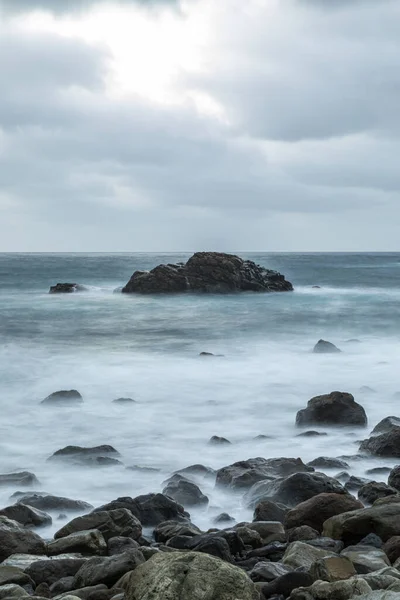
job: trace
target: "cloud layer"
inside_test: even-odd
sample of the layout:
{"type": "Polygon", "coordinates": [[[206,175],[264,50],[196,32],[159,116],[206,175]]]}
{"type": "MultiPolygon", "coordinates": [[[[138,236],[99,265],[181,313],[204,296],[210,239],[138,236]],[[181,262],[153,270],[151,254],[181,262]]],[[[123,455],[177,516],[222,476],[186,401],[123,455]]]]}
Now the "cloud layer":
{"type": "Polygon", "coordinates": [[[190,0],[179,4],[161,0],[150,7],[137,2],[73,2],[56,15],[50,12],[53,1],[0,2],[0,78],[3,83],[0,103],[0,249],[4,251],[143,251],[215,249],[230,250],[398,250],[394,224],[400,219],[399,173],[396,162],[399,149],[400,42],[398,31],[400,8],[396,1],[320,2],[316,0],[252,0],[245,4],[236,0],[190,0]]]}

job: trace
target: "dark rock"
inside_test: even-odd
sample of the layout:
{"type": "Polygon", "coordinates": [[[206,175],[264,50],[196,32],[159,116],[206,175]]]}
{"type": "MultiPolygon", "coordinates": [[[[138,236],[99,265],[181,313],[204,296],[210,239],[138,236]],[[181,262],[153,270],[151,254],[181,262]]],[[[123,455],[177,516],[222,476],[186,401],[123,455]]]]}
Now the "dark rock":
{"type": "Polygon", "coordinates": [[[95,529],[76,532],[64,537],[52,541],[47,544],[47,553],[49,556],[67,553],[80,553],[84,555],[103,555],[107,553],[107,545],[101,532],[95,529]]]}
{"type": "Polygon", "coordinates": [[[276,542],[272,542],[261,548],[255,549],[248,552],[247,557],[250,558],[255,557],[264,558],[272,561],[273,562],[279,562],[283,557],[287,549],[288,545],[287,543],[276,542]]]}
{"type": "Polygon", "coordinates": [[[0,515],[4,516],[21,524],[27,527],[37,527],[50,525],[52,524],[52,520],[51,516],[44,512],[22,503],[18,503],[0,510],[0,515]]]}
{"type": "Polygon", "coordinates": [[[270,582],[290,572],[290,569],[281,563],[277,563],[261,561],[256,564],[252,569],[249,574],[250,578],[255,582],[270,582]]]}
{"type": "Polygon", "coordinates": [[[350,478],[350,474],[348,472],[344,471],[338,473],[333,477],[342,483],[346,483],[350,478]]]}
{"type": "Polygon", "coordinates": [[[284,522],[285,528],[289,529],[303,525],[307,525],[320,532],[322,531],[324,522],[332,516],[346,512],[363,508],[362,504],[351,495],[331,493],[321,493],[299,504],[287,513],[284,522]]]}
{"type": "Polygon", "coordinates": [[[361,545],[365,545],[372,546],[376,548],[382,548],[383,544],[383,542],[381,538],[375,534],[371,533],[364,537],[359,543],[361,545]]]}
{"type": "Polygon", "coordinates": [[[111,588],[124,574],[135,569],[139,564],[143,564],[145,561],[143,554],[139,549],[134,549],[121,554],[108,557],[95,557],[86,561],[75,575],[74,584],[77,589],[86,586],[93,586],[99,584],[104,584],[111,588]]]}
{"type": "Polygon", "coordinates": [[[190,476],[199,477],[215,477],[216,471],[209,467],[205,466],[201,464],[194,464],[196,465],[191,465],[175,472],[177,474],[185,476],[189,478],[190,476]]]}
{"type": "Polygon", "coordinates": [[[293,507],[302,502],[322,493],[346,494],[348,493],[338,481],[322,473],[296,473],[286,478],[263,482],[256,484],[246,493],[244,500],[249,507],[253,507],[262,500],[266,499],[270,499],[275,502],[280,502],[290,507],[293,507]]]}
{"type": "Polygon", "coordinates": [[[52,596],[50,590],[50,588],[48,584],[43,582],[36,587],[35,592],[35,596],[40,596],[46,598],[51,598],[52,596]]]}
{"type": "Polygon", "coordinates": [[[296,424],[299,426],[316,425],[343,426],[361,426],[363,427],[367,425],[367,418],[364,408],[359,404],[354,401],[354,397],[348,393],[335,391],[325,395],[317,396],[308,401],[307,408],[298,411],[296,418],[296,424]]]}
{"type": "Polygon", "coordinates": [[[230,553],[234,556],[238,555],[239,557],[244,552],[245,546],[237,531],[231,529],[229,530],[223,530],[214,532],[206,533],[192,537],[188,537],[186,544],[186,548],[197,551],[200,546],[203,548],[203,552],[209,545],[212,545],[215,539],[219,539],[221,538],[227,542],[230,553]]]}
{"type": "Polygon", "coordinates": [[[368,469],[366,472],[366,474],[371,475],[385,475],[391,472],[391,471],[390,467],[373,467],[375,468],[368,469]]]}
{"type": "Polygon", "coordinates": [[[302,587],[310,587],[314,581],[313,577],[308,573],[294,571],[283,575],[262,587],[262,596],[266,599],[281,595],[285,598],[288,598],[293,590],[302,587]]]}
{"type": "Polygon", "coordinates": [[[349,491],[349,492],[353,492],[357,491],[362,487],[372,482],[371,481],[371,480],[354,476],[350,476],[347,480],[345,484],[345,489],[349,491]]]}
{"type": "Polygon", "coordinates": [[[68,405],[79,404],[83,403],[83,399],[80,393],[77,390],[73,389],[71,390],[63,390],[55,392],[51,394],[41,401],[41,404],[64,405],[68,405]]]}
{"type": "Polygon", "coordinates": [[[307,465],[316,468],[324,469],[331,468],[347,469],[351,467],[344,461],[340,459],[336,458],[323,457],[319,457],[307,463],[307,465]]]}
{"type": "Polygon", "coordinates": [[[199,356],[204,357],[213,357],[216,355],[210,352],[206,352],[204,351],[199,353],[199,356]]]}
{"type": "Polygon", "coordinates": [[[139,542],[127,537],[116,536],[109,539],[107,543],[107,552],[108,556],[111,556],[124,553],[128,551],[140,548],[139,542]]]}
{"type": "Polygon", "coordinates": [[[279,273],[263,268],[250,261],[245,261],[235,255],[213,252],[197,252],[183,265],[160,265],[149,271],[136,271],[121,292],[126,293],[140,293],[144,294],[165,293],[199,292],[214,293],[226,293],[244,291],[271,292],[276,291],[293,291],[293,286],[279,273]]]}
{"type": "Polygon", "coordinates": [[[176,481],[170,481],[167,486],[163,490],[163,494],[173,499],[177,502],[185,507],[198,506],[202,506],[207,505],[209,501],[207,496],[204,495],[196,484],[190,481],[183,479],[176,481]]]}
{"type": "Polygon", "coordinates": [[[137,465],[133,465],[131,466],[127,466],[126,468],[127,470],[136,471],[142,473],[153,473],[160,472],[160,469],[152,467],[137,465]]]}
{"type": "Polygon", "coordinates": [[[358,544],[353,546],[347,546],[341,553],[341,557],[344,557],[350,560],[353,564],[358,574],[365,574],[377,571],[381,569],[384,569],[391,564],[383,550],[374,547],[358,544]]]}
{"type": "Polygon", "coordinates": [[[115,510],[93,512],[86,515],[77,517],[56,532],[55,539],[59,539],[76,532],[92,529],[97,529],[102,533],[106,541],[112,537],[117,536],[129,537],[136,539],[141,536],[142,530],[141,524],[135,516],[128,510],[124,508],[120,508],[115,510]]]}
{"type": "Polygon", "coordinates": [[[216,477],[216,485],[221,486],[228,486],[234,489],[244,489],[249,488],[258,482],[279,477],[283,477],[300,472],[313,472],[314,469],[304,464],[300,458],[279,458],[267,459],[258,457],[234,463],[218,470],[216,477]]]}
{"type": "Polygon", "coordinates": [[[357,543],[368,534],[373,533],[377,535],[385,542],[391,537],[400,535],[400,498],[398,503],[394,503],[379,505],[333,516],[324,523],[323,535],[341,540],[347,545],[357,543]]]}
{"type": "Polygon", "coordinates": [[[0,486],[23,486],[40,485],[40,483],[34,474],[26,471],[22,472],[13,473],[5,474],[0,474],[0,486]]]}
{"type": "Polygon", "coordinates": [[[22,587],[28,587],[28,585],[31,589],[34,584],[33,580],[21,569],[16,567],[0,565],[0,591],[2,586],[10,584],[16,584],[22,587]]]}
{"type": "Polygon", "coordinates": [[[376,456],[395,457],[400,457],[400,427],[396,427],[390,431],[377,435],[373,435],[368,439],[363,441],[360,446],[360,450],[376,456]]]}
{"type": "Polygon", "coordinates": [[[201,530],[190,522],[185,523],[181,523],[173,521],[167,521],[157,525],[154,531],[154,539],[159,543],[165,543],[173,537],[178,536],[182,536],[193,537],[202,534],[201,530]]]}
{"type": "Polygon", "coordinates": [[[18,502],[28,505],[40,510],[52,510],[56,511],[61,510],[81,512],[93,509],[92,505],[86,502],[47,494],[45,495],[25,493],[21,496],[19,496],[18,502]]]}
{"type": "Polygon", "coordinates": [[[35,533],[27,529],[18,523],[4,516],[0,516],[0,563],[13,554],[26,554],[41,555],[45,553],[46,546],[43,540],[35,533]]]}
{"type": "Polygon", "coordinates": [[[224,445],[231,444],[231,442],[225,438],[224,437],[216,436],[215,435],[211,437],[208,443],[211,445],[224,445]]]}
{"type": "Polygon", "coordinates": [[[227,513],[221,513],[213,519],[213,523],[217,525],[224,524],[231,524],[235,522],[235,519],[232,517],[227,513]]]}
{"type": "Polygon", "coordinates": [[[67,577],[63,577],[54,583],[50,586],[50,590],[53,596],[64,593],[69,592],[73,590],[74,584],[74,576],[69,576],[67,577]]]}
{"type": "Polygon", "coordinates": [[[320,536],[319,532],[307,525],[302,525],[291,529],[288,529],[287,534],[287,541],[290,543],[296,541],[307,541],[319,538],[320,536]]]}
{"type": "Polygon", "coordinates": [[[60,579],[65,577],[74,576],[84,563],[86,559],[80,558],[59,558],[55,559],[47,559],[39,560],[31,564],[25,571],[37,585],[44,583],[51,585],[60,579]]]}
{"type": "Polygon", "coordinates": [[[376,435],[393,431],[400,428],[400,418],[395,416],[389,416],[380,421],[371,432],[371,435],[376,435]]]}
{"type": "Polygon", "coordinates": [[[394,564],[400,557],[400,536],[394,536],[389,538],[385,544],[384,543],[383,549],[391,563],[394,564]]]}
{"type": "Polygon", "coordinates": [[[58,283],[55,285],[50,287],[49,293],[51,294],[64,293],[73,293],[82,291],[86,291],[87,289],[86,287],[76,283],[58,283]]]}
{"type": "Polygon", "coordinates": [[[172,499],[162,494],[147,494],[135,498],[125,497],[119,498],[109,503],[95,509],[94,513],[101,511],[107,511],[121,508],[128,509],[141,522],[143,526],[156,526],[160,523],[171,520],[178,521],[186,521],[189,515],[185,512],[183,507],[172,499]]]}
{"type": "Polygon", "coordinates": [[[394,488],[398,491],[400,491],[400,465],[396,465],[390,472],[388,479],[388,484],[393,488],[394,488]]]}
{"type": "Polygon", "coordinates": [[[90,447],[68,446],[55,452],[48,460],[61,460],[70,462],[74,464],[87,466],[107,464],[123,464],[114,458],[116,456],[120,456],[119,452],[109,445],[100,445],[102,446],[90,447]]]}
{"type": "Polygon", "coordinates": [[[136,403],[136,400],[133,399],[128,397],[121,397],[119,398],[115,399],[111,402],[115,403],[122,404],[127,404],[136,403]]]}
{"type": "Polygon", "coordinates": [[[202,540],[196,545],[192,548],[197,552],[202,552],[219,558],[227,562],[232,562],[232,556],[230,551],[228,542],[222,537],[213,536],[211,538],[202,540]]]}
{"type": "Polygon", "coordinates": [[[336,347],[333,343],[320,339],[314,347],[313,350],[314,353],[340,353],[341,351],[340,349],[336,347]]]}
{"type": "Polygon", "coordinates": [[[309,430],[296,435],[296,437],[311,437],[326,436],[329,435],[325,432],[320,432],[312,430],[309,430]]]}
{"type": "Polygon", "coordinates": [[[257,504],[255,508],[253,517],[253,521],[277,521],[284,524],[285,516],[289,509],[285,505],[276,503],[269,500],[263,500],[257,504]]]}
{"type": "Polygon", "coordinates": [[[344,546],[343,542],[326,537],[319,537],[311,540],[307,540],[307,545],[322,549],[328,553],[332,553],[339,554],[343,550],[344,546]]]}
{"type": "Polygon", "coordinates": [[[372,505],[377,499],[397,494],[397,490],[389,486],[382,482],[370,482],[362,486],[358,491],[358,497],[364,504],[368,504],[372,505]]]}

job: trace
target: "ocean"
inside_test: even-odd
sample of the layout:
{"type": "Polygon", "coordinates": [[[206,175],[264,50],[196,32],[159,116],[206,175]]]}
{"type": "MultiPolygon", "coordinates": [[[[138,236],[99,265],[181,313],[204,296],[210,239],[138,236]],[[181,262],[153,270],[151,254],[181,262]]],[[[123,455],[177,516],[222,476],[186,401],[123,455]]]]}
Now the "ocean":
{"type": "MultiPolygon", "coordinates": [[[[0,254],[0,473],[27,470],[37,474],[41,491],[88,501],[96,506],[122,496],[162,491],[164,480],[176,470],[198,462],[216,469],[250,457],[301,457],[305,462],[320,456],[356,455],[359,443],[379,420],[389,415],[399,415],[400,303],[400,254],[239,254],[280,272],[296,287],[293,293],[271,294],[140,296],[115,293],[137,269],[149,269],[158,264],[186,260],[191,254],[135,254],[0,254]],[[324,429],[329,435],[313,438],[296,437],[295,416],[311,397],[336,390],[351,392],[368,413],[368,429],[324,429]],[[72,466],[46,461],[53,452],[67,445],[92,446],[109,443],[120,452],[123,465],[93,468],[72,466]],[[83,395],[84,404],[71,408],[40,405],[41,400],[56,390],[74,388],[83,395]],[[88,286],[88,292],[62,295],[48,295],[49,286],[66,280],[88,286]],[[310,351],[320,338],[333,342],[343,351],[339,354],[317,355],[310,351]],[[213,434],[230,439],[231,445],[213,446],[207,442],[213,434]],[[134,404],[117,405],[111,401],[121,396],[136,399],[134,404]],[[198,357],[202,351],[223,355],[209,358],[198,357]],[[126,469],[133,465],[155,469],[151,471],[126,469]]],[[[243,505],[241,496],[215,489],[212,481],[206,480],[199,485],[210,500],[208,508],[190,510],[194,523],[206,529],[219,512],[229,512],[237,521],[251,519],[251,511],[243,505]]],[[[374,465],[394,466],[394,459],[350,460],[350,473],[361,476],[374,465]]],[[[1,487],[1,506],[8,506],[15,487],[1,487]]],[[[55,520],[50,533],[62,525],[55,520]]]]}

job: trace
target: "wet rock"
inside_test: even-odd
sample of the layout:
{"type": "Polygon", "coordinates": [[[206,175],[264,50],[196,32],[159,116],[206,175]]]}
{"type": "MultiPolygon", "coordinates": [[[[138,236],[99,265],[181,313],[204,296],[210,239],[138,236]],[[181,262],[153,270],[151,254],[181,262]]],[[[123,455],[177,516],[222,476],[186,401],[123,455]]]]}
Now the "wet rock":
{"type": "MultiPolygon", "coordinates": [[[[107,585],[101,584],[94,586],[90,586],[79,589],[81,590],[74,590],[73,586],[74,582],[74,577],[64,578],[50,587],[52,595],[59,594],[70,593],[71,595],[75,595],[83,600],[100,600],[101,597],[100,594],[108,591],[107,585]],[[67,589],[58,591],[61,586],[57,585],[61,583],[62,587],[67,589]]],[[[62,599],[64,600],[65,595],[62,599]]]]}
{"type": "Polygon", "coordinates": [[[124,508],[114,510],[95,512],[85,515],[77,517],[56,532],[55,539],[63,538],[73,533],[80,532],[92,529],[98,529],[106,541],[112,537],[117,536],[130,537],[135,540],[140,537],[142,533],[142,528],[141,524],[135,516],[128,510],[124,508]]]}
{"type": "Polygon", "coordinates": [[[397,458],[400,457],[400,427],[396,427],[389,431],[377,435],[373,435],[369,438],[363,441],[360,445],[360,451],[369,453],[376,456],[393,457],[397,458]]]}
{"type": "Polygon", "coordinates": [[[0,510],[0,515],[17,522],[26,527],[37,527],[52,525],[52,520],[51,516],[44,512],[22,503],[19,503],[0,510]]]}
{"type": "Polygon", "coordinates": [[[225,253],[207,252],[197,252],[184,265],[178,264],[159,265],[150,271],[136,271],[123,289],[122,293],[139,293],[143,294],[197,292],[210,293],[226,293],[248,291],[258,292],[293,291],[293,286],[279,273],[263,268],[251,261],[245,261],[237,256],[225,253]]]}
{"type": "Polygon", "coordinates": [[[120,536],[116,536],[109,539],[107,543],[107,552],[108,556],[111,556],[124,553],[130,550],[139,549],[140,547],[140,543],[130,538],[120,536]]]}
{"type": "Polygon", "coordinates": [[[358,574],[363,574],[373,572],[391,565],[384,551],[371,546],[363,546],[359,544],[354,546],[350,546],[346,548],[341,552],[341,556],[349,559],[353,564],[358,574]]]}
{"type": "Polygon", "coordinates": [[[266,459],[258,457],[234,463],[218,470],[216,477],[216,485],[230,487],[234,489],[244,489],[249,488],[256,483],[268,479],[274,479],[300,472],[313,472],[314,469],[304,464],[300,458],[280,458],[266,459]]]}
{"type": "Polygon", "coordinates": [[[107,553],[107,545],[101,532],[95,529],[76,532],[48,543],[46,553],[50,556],[71,552],[93,555],[102,555],[107,553]]]}
{"type": "Polygon", "coordinates": [[[122,463],[114,457],[121,455],[112,446],[108,445],[100,445],[102,446],[90,447],[68,446],[57,451],[47,459],[50,461],[67,461],[75,465],[90,466],[122,465],[122,463]]]}
{"type": "Polygon", "coordinates": [[[0,516],[0,562],[3,561],[12,554],[21,553],[40,555],[45,553],[45,542],[35,533],[25,528],[15,521],[11,520],[4,516],[0,516]]]}
{"type": "Polygon", "coordinates": [[[356,403],[353,396],[348,393],[335,391],[328,394],[315,397],[308,401],[307,408],[298,411],[296,418],[296,425],[300,426],[315,425],[344,426],[358,426],[363,427],[367,425],[367,417],[364,409],[360,404],[356,403]]]}
{"type": "Polygon", "coordinates": [[[396,562],[400,557],[400,536],[393,536],[384,544],[383,549],[387,556],[389,560],[392,564],[396,562]]]}
{"type": "Polygon", "coordinates": [[[342,460],[337,458],[319,457],[307,463],[308,466],[313,467],[317,469],[329,469],[333,468],[344,469],[350,469],[349,464],[342,460]]]}
{"type": "Polygon", "coordinates": [[[214,436],[211,437],[208,443],[211,445],[224,445],[231,444],[231,442],[227,439],[226,438],[214,435],[214,436]]]}
{"type": "Polygon", "coordinates": [[[336,347],[333,343],[320,339],[314,347],[313,350],[314,353],[340,353],[341,351],[340,349],[336,347]]]}
{"type": "Polygon", "coordinates": [[[262,597],[265,599],[276,597],[281,598],[288,598],[293,590],[302,587],[307,587],[311,585],[314,580],[310,574],[305,572],[298,572],[294,571],[283,575],[274,580],[262,587],[262,597]]]}
{"type": "Polygon", "coordinates": [[[49,494],[43,495],[36,493],[35,494],[29,493],[24,493],[23,495],[18,497],[18,501],[35,508],[44,511],[57,511],[62,510],[74,512],[81,512],[93,509],[92,505],[84,501],[55,496],[49,494]]]}
{"type": "Polygon", "coordinates": [[[40,555],[26,554],[21,553],[17,553],[11,555],[6,559],[2,562],[2,566],[10,566],[18,568],[24,571],[33,563],[36,562],[42,558],[40,555]]]}
{"type": "Polygon", "coordinates": [[[71,390],[62,390],[55,392],[51,394],[41,401],[41,404],[58,405],[70,405],[79,404],[83,403],[83,399],[80,393],[77,390],[73,389],[71,390]]]}
{"type": "Polygon", "coordinates": [[[252,569],[249,574],[250,578],[255,582],[271,582],[275,580],[275,579],[291,572],[290,569],[281,563],[276,563],[261,561],[256,564],[252,569]]]}
{"type": "Polygon", "coordinates": [[[232,517],[227,513],[221,513],[213,519],[213,523],[217,525],[231,524],[235,522],[235,519],[232,517]]]}
{"type": "Polygon", "coordinates": [[[275,541],[282,542],[286,542],[286,537],[285,530],[282,524],[278,522],[274,521],[257,521],[250,523],[239,523],[234,529],[238,531],[238,527],[244,526],[248,529],[250,529],[257,532],[261,537],[263,545],[266,545],[270,543],[275,541]]]}
{"type": "Polygon", "coordinates": [[[371,475],[385,475],[389,473],[390,473],[391,470],[390,467],[373,467],[375,468],[368,469],[366,472],[366,474],[371,475]]]}
{"type": "Polygon", "coordinates": [[[313,437],[326,436],[329,435],[325,432],[320,432],[312,430],[309,430],[296,435],[296,437],[313,437]]]}
{"type": "Polygon", "coordinates": [[[114,500],[109,503],[97,508],[92,512],[107,511],[121,508],[128,509],[141,522],[143,526],[156,526],[160,523],[171,520],[180,521],[186,521],[189,515],[184,510],[182,506],[172,499],[162,494],[146,494],[135,498],[123,497],[114,500]]]}
{"type": "Polygon", "coordinates": [[[302,541],[306,542],[310,540],[319,538],[320,535],[318,531],[314,529],[307,525],[303,525],[287,530],[287,541],[289,542],[302,541]]]}
{"type": "Polygon", "coordinates": [[[307,525],[320,532],[322,531],[324,522],[332,516],[351,511],[363,508],[362,504],[351,495],[328,493],[321,493],[299,504],[287,513],[284,522],[286,529],[289,529],[303,525],[307,525]]]}
{"type": "Polygon", "coordinates": [[[55,285],[50,287],[49,293],[51,294],[66,293],[74,293],[82,291],[86,291],[87,289],[86,287],[80,284],[74,283],[58,283],[55,285]]]}
{"type": "Polygon", "coordinates": [[[255,548],[259,548],[263,546],[263,540],[258,532],[245,526],[244,524],[240,526],[236,526],[235,530],[246,547],[255,548]]]}
{"type": "Polygon", "coordinates": [[[334,556],[334,554],[328,552],[324,549],[317,548],[306,543],[298,541],[289,544],[281,562],[293,570],[301,568],[307,572],[309,572],[314,562],[321,558],[325,558],[327,556],[334,556]]]}
{"type": "Polygon", "coordinates": [[[26,573],[35,583],[37,585],[44,583],[51,585],[63,577],[74,576],[75,574],[85,562],[85,558],[58,558],[56,559],[47,559],[39,560],[33,563],[26,569],[26,573]]]}
{"type": "Polygon", "coordinates": [[[77,589],[85,586],[93,586],[99,584],[104,584],[110,587],[116,583],[124,574],[135,569],[139,565],[145,562],[144,556],[140,550],[130,550],[124,553],[108,557],[95,557],[86,561],[75,575],[74,584],[77,589]]]}
{"type": "Polygon", "coordinates": [[[388,479],[388,483],[391,487],[396,489],[399,493],[400,491],[400,465],[396,465],[390,472],[388,479]]]}
{"type": "Polygon", "coordinates": [[[377,435],[394,431],[400,428],[400,418],[395,416],[389,416],[380,421],[371,432],[371,435],[377,435]]]}
{"type": "Polygon", "coordinates": [[[328,537],[341,540],[346,544],[357,544],[362,538],[371,533],[378,535],[384,542],[394,536],[400,535],[400,500],[399,503],[384,504],[340,514],[329,518],[324,524],[323,534],[328,537]]]}
{"type": "Polygon", "coordinates": [[[160,554],[155,555],[145,563],[134,570],[124,585],[126,600],[142,600],[146,597],[156,600],[165,600],[168,594],[168,600],[229,600],[236,598],[242,600],[257,600],[259,596],[256,588],[244,571],[209,555],[189,552],[160,554]]]}
{"type": "Polygon", "coordinates": [[[0,587],[0,600],[10,600],[14,598],[17,599],[23,598],[27,598],[31,597],[25,589],[19,585],[15,584],[7,584],[0,587]]]}
{"type": "Polygon", "coordinates": [[[163,490],[163,494],[173,499],[184,507],[201,506],[207,505],[209,501],[208,497],[203,494],[198,486],[194,483],[185,479],[179,479],[181,480],[170,481],[167,486],[163,490]]]}
{"type": "Polygon", "coordinates": [[[350,578],[349,580],[332,582],[318,581],[314,582],[310,587],[302,587],[293,590],[290,596],[290,600],[347,600],[355,598],[358,600],[364,599],[364,594],[368,594],[372,591],[370,587],[363,579],[354,579],[350,578]]]}
{"type": "Polygon", "coordinates": [[[122,397],[115,399],[112,401],[113,403],[122,404],[129,404],[136,403],[136,400],[133,399],[129,397],[122,397]]]}
{"type": "Polygon", "coordinates": [[[345,489],[351,492],[353,492],[357,491],[364,486],[369,485],[367,484],[372,483],[371,480],[354,476],[350,476],[347,480],[345,484],[345,489]]]}
{"type": "Polygon", "coordinates": [[[314,580],[320,580],[330,582],[345,580],[356,575],[356,571],[352,562],[348,558],[332,556],[333,557],[326,557],[318,559],[311,567],[310,572],[314,580]]]}
{"type": "Polygon", "coordinates": [[[161,523],[155,528],[154,533],[154,538],[156,542],[163,543],[167,542],[170,539],[175,536],[181,535],[191,537],[202,534],[201,530],[190,522],[185,523],[181,523],[173,521],[167,521],[161,523]]]}
{"type": "Polygon", "coordinates": [[[280,562],[282,559],[287,549],[288,545],[287,543],[273,542],[261,548],[250,551],[247,555],[248,558],[256,557],[264,559],[268,559],[274,562],[280,562]]]}
{"type": "Polygon", "coordinates": [[[11,584],[16,584],[22,586],[30,586],[34,585],[33,580],[21,569],[16,567],[6,566],[0,565],[0,586],[11,584]]]}
{"type": "Polygon", "coordinates": [[[326,493],[347,494],[347,492],[339,482],[321,473],[296,473],[286,478],[256,484],[245,494],[244,500],[248,507],[253,507],[262,500],[267,499],[285,504],[289,507],[293,507],[302,502],[322,493],[326,493]]]}
{"type": "Polygon", "coordinates": [[[317,548],[323,549],[329,552],[329,553],[333,553],[338,554],[343,550],[344,546],[343,542],[326,537],[321,537],[305,541],[309,545],[311,545],[317,548]]]}
{"type": "Polygon", "coordinates": [[[370,482],[362,486],[358,491],[358,498],[365,504],[371,505],[378,499],[397,494],[397,490],[389,486],[382,482],[370,482]]]}
{"type": "Polygon", "coordinates": [[[40,485],[40,483],[34,474],[26,471],[21,472],[4,474],[0,474],[0,487],[13,486],[23,486],[40,485]]]}
{"type": "Polygon", "coordinates": [[[253,520],[256,521],[277,521],[283,523],[285,519],[285,516],[289,510],[285,505],[273,502],[269,500],[263,500],[257,504],[254,511],[253,520]]]}

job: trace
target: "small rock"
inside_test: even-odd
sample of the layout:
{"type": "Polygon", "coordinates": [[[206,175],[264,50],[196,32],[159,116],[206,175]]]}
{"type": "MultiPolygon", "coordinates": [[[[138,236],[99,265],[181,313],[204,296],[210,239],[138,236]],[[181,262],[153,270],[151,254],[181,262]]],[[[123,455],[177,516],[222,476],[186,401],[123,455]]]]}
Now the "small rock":
{"type": "Polygon", "coordinates": [[[176,536],[185,536],[192,537],[202,534],[201,530],[190,522],[184,523],[178,523],[174,521],[167,521],[157,525],[153,533],[155,541],[161,543],[166,543],[170,539],[176,536]]]}
{"type": "Polygon", "coordinates": [[[163,490],[163,494],[173,499],[177,502],[185,507],[198,506],[203,506],[209,503],[208,497],[203,494],[198,486],[194,483],[185,479],[179,479],[181,480],[170,481],[167,486],[163,490]]]}
{"type": "Polygon", "coordinates": [[[72,576],[77,572],[84,563],[86,559],[82,558],[66,558],[48,559],[46,557],[31,564],[25,571],[37,585],[44,583],[51,585],[63,577],[72,576]]]}
{"type": "Polygon", "coordinates": [[[133,399],[128,397],[119,397],[121,398],[114,399],[112,402],[114,403],[123,404],[136,403],[136,400],[133,399]]]}
{"type": "Polygon", "coordinates": [[[273,502],[269,500],[263,500],[257,504],[255,508],[253,517],[253,521],[277,521],[283,523],[285,519],[285,516],[289,510],[285,505],[273,502]]]}
{"type": "Polygon", "coordinates": [[[397,490],[389,486],[382,482],[369,482],[361,487],[358,491],[358,498],[365,504],[371,505],[378,499],[397,494],[397,490]]]}
{"type": "Polygon", "coordinates": [[[384,544],[383,549],[387,556],[389,560],[392,564],[396,562],[400,557],[400,536],[393,536],[384,544]]]}
{"type": "Polygon", "coordinates": [[[396,465],[390,472],[388,479],[388,483],[391,487],[396,489],[399,493],[400,491],[400,465],[396,465]]]}
{"type": "Polygon", "coordinates": [[[62,390],[55,392],[51,394],[41,401],[41,404],[64,405],[70,405],[79,404],[83,403],[83,399],[80,393],[77,390],[73,389],[71,390],[62,390]]]}
{"type": "Polygon", "coordinates": [[[290,573],[290,569],[282,563],[277,563],[261,561],[256,564],[252,569],[249,574],[250,578],[255,582],[272,582],[277,578],[283,575],[290,573]]]}
{"type": "Polygon", "coordinates": [[[213,523],[217,525],[224,524],[230,524],[235,522],[235,519],[232,517],[227,513],[221,513],[213,519],[213,523]]]}
{"type": "Polygon", "coordinates": [[[231,442],[225,438],[223,437],[215,436],[215,435],[211,437],[208,443],[212,445],[224,445],[231,444],[231,442]]]}
{"type": "Polygon", "coordinates": [[[40,483],[34,474],[26,471],[14,473],[4,474],[0,474],[0,486],[23,486],[40,485],[40,483]]]}
{"type": "Polygon", "coordinates": [[[329,435],[325,432],[320,432],[312,430],[309,430],[296,435],[296,437],[311,437],[326,436],[329,435]]]}
{"type": "Polygon", "coordinates": [[[367,479],[354,476],[352,476],[346,481],[345,485],[345,489],[352,492],[356,491],[372,482],[370,482],[372,481],[367,479]]]}
{"type": "Polygon", "coordinates": [[[76,283],[58,283],[55,285],[50,287],[49,293],[51,294],[66,293],[73,293],[81,291],[86,291],[87,289],[86,287],[76,283]]]}
{"type": "Polygon", "coordinates": [[[336,458],[323,457],[319,457],[307,463],[307,465],[319,469],[328,469],[333,468],[346,469],[350,468],[348,464],[344,461],[340,459],[336,458]]]}
{"type": "Polygon", "coordinates": [[[340,353],[341,351],[340,349],[336,347],[333,343],[320,339],[314,347],[313,350],[314,353],[340,353]]]}
{"type": "Polygon", "coordinates": [[[267,599],[275,597],[282,598],[288,598],[294,589],[310,586],[314,580],[310,574],[306,572],[293,571],[279,577],[262,587],[262,592],[263,598],[267,599]]]}
{"type": "Polygon", "coordinates": [[[321,558],[331,555],[334,556],[333,553],[328,553],[326,550],[317,548],[303,542],[298,541],[290,543],[282,559],[282,563],[294,570],[300,568],[309,573],[314,562],[321,558]]]}
{"type": "Polygon", "coordinates": [[[287,530],[287,541],[291,543],[297,541],[304,541],[306,542],[310,540],[319,538],[320,535],[319,532],[312,528],[307,525],[303,525],[287,530]]]}
{"type": "Polygon", "coordinates": [[[349,559],[341,557],[331,556],[333,557],[319,558],[311,567],[310,573],[315,580],[321,580],[330,582],[346,580],[356,575],[356,571],[353,564],[349,559]]]}
{"type": "Polygon", "coordinates": [[[346,600],[354,599],[361,600],[366,600],[372,588],[364,580],[351,578],[348,580],[331,582],[319,581],[314,582],[310,587],[301,587],[292,591],[290,596],[290,600],[346,600]]]}
{"type": "Polygon", "coordinates": [[[391,469],[388,467],[373,467],[375,468],[368,469],[366,472],[366,474],[371,475],[385,475],[389,473],[390,473],[391,469]]]}

